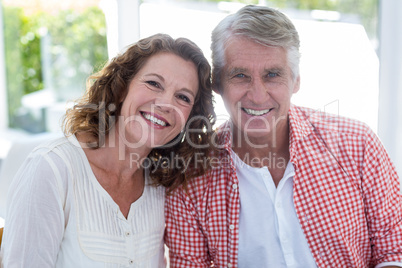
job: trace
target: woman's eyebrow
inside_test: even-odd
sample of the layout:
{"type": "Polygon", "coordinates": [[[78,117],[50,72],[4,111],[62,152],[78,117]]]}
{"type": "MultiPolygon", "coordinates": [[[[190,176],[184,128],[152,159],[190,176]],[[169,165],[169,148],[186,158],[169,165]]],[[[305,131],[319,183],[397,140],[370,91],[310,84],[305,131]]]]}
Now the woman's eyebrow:
{"type": "Polygon", "coordinates": [[[164,77],[156,73],[151,73],[143,75],[146,77],[149,76],[155,76],[159,78],[160,80],[165,81],[164,77]]]}
{"type": "Polygon", "coordinates": [[[181,90],[186,92],[190,94],[195,98],[194,92],[191,90],[186,88],[182,88],[181,90]]]}
{"type": "MultiPolygon", "coordinates": [[[[144,77],[152,76],[156,76],[157,77],[162,81],[164,82],[165,81],[164,77],[156,73],[148,73],[150,74],[145,74],[144,77]]],[[[186,91],[187,92],[193,96],[194,98],[195,96],[192,90],[191,90],[187,88],[181,88],[180,90],[186,91]]]]}

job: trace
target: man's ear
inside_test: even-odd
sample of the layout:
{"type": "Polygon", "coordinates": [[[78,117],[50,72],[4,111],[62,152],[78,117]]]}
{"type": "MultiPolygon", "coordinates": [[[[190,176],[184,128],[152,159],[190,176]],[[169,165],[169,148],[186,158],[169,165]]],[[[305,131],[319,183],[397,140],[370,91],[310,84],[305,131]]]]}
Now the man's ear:
{"type": "Polygon", "coordinates": [[[296,79],[296,80],[293,90],[293,94],[298,92],[300,88],[300,74],[296,79]]]}

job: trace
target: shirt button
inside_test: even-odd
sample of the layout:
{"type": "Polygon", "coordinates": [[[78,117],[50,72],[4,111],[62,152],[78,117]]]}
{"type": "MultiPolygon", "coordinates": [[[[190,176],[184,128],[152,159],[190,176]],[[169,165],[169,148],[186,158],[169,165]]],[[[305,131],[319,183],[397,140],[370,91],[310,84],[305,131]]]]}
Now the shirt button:
{"type": "Polygon", "coordinates": [[[127,236],[130,236],[130,232],[125,232],[126,237],[127,236]]]}
{"type": "Polygon", "coordinates": [[[232,184],[232,188],[235,189],[239,188],[238,187],[238,185],[236,184],[232,184]]]}
{"type": "Polygon", "coordinates": [[[231,230],[232,230],[236,227],[234,225],[230,225],[229,228],[231,230]]]}
{"type": "Polygon", "coordinates": [[[129,262],[129,264],[133,264],[134,262],[134,261],[130,259],[129,262]]]}

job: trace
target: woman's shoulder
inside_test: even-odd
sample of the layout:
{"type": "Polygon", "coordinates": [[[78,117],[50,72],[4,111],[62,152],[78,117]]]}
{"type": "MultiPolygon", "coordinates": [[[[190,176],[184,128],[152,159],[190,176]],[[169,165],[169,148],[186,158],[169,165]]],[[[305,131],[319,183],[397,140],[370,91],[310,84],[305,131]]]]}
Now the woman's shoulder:
{"type": "Polygon", "coordinates": [[[40,143],[26,156],[21,157],[26,159],[21,159],[22,163],[16,172],[10,184],[9,192],[20,193],[13,198],[17,198],[20,196],[37,196],[37,192],[46,195],[54,191],[58,192],[63,196],[69,184],[68,176],[69,172],[67,166],[66,161],[53,151],[60,145],[64,144],[66,138],[62,137],[40,143]]]}
{"type": "Polygon", "coordinates": [[[35,157],[39,158],[43,157],[48,158],[54,160],[60,158],[64,160],[77,158],[82,150],[78,142],[74,136],[67,137],[61,136],[44,142],[35,147],[30,154],[29,157],[33,158],[35,157]]]}
{"type": "Polygon", "coordinates": [[[84,170],[84,168],[78,168],[83,166],[85,155],[75,138],[61,136],[41,143],[32,150],[26,158],[20,169],[25,171],[24,175],[33,178],[38,176],[34,174],[42,174],[38,177],[57,177],[61,179],[61,181],[66,181],[68,177],[70,177],[72,173],[76,173],[80,170],[84,170]]]}

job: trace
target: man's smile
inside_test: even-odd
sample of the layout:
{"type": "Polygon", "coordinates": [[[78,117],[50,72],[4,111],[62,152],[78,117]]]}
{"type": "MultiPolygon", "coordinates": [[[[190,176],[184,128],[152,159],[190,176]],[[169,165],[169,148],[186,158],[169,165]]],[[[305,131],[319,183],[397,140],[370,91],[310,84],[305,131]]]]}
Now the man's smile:
{"type": "Polygon", "coordinates": [[[257,110],[245,108],[241,108],[243,111],[249,115],[255,116],[259,116],[264,115],[270,112],[273,108],[261,110],[257,110]]]}

